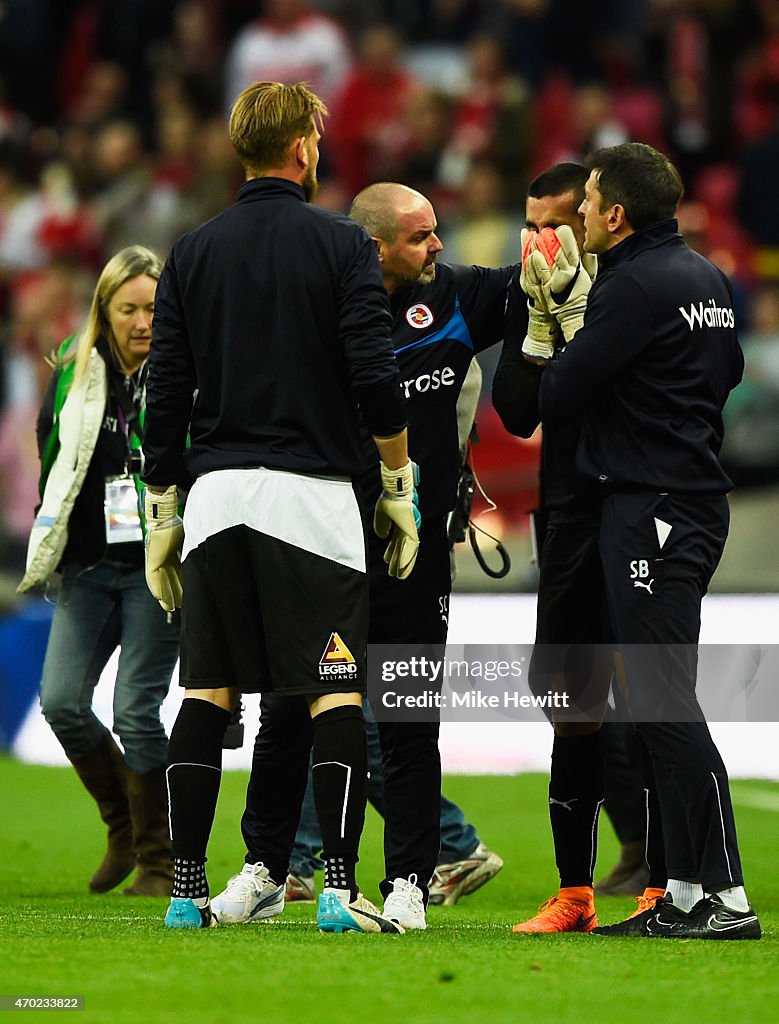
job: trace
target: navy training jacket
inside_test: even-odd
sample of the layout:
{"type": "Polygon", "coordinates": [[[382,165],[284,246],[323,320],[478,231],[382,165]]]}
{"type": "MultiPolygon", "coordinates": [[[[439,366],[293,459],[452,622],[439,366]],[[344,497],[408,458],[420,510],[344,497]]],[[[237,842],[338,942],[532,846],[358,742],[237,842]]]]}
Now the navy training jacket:
{"type": "Polygon", "coordinates": [[[347,218],[307,204],[302,187],[284,179],[261,178],[244,183],[233,206],[176,241],[158,284],[147,384],[144,481],[161,487],[217,469],[264,466],[308,474],[357,477],[364,466],[359,416],[374,435],[392,436],[407,424],[392,344],[389,305],[374,244],[362,227],[347,218]],[[192,447],[184,451],[188,429],[192,447]]]}
{"type": "Polygon", "coordinates": [[[599,273],[591,289],[583,327],[543,373],[539,394],[539,409],[543,422],[558,423],[585,413],[577,460],[579,472],[611,489],[644,490],[707,494],[723,494],[733,486],[717,460],[723,437],[722,410],[730,392],[741,380],[744,362],[735,327],[730,284],[723,273],[684,242],[673,219],[635,232],[601,257],[599,273]]]}
{"type": "MultiPolygon", "coordinates": [[[[503,339],[507,289],[516,266],[495,269],[476,266],[454,265],[441,262],[436,265],[436,275],[432,283],[404,286],[394,291],[390,300],[393,342],[400,373],[400,388],[408,418],[410,456],[420,467],[419,507],[424,521],[449,512],[455,505],[460,469],[456,408],[459,395],[473,356],[503,339]]],[[[362,490],[371,503],[378,495],[381,483],[374,459],[369,464],[361,482],[362,490]]]]}

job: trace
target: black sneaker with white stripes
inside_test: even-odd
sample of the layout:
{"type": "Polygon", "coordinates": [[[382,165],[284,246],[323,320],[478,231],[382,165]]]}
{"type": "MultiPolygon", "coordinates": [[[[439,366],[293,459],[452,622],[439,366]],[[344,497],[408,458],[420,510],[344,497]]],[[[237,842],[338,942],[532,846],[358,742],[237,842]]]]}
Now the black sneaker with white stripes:
{"type": "Polygon", "coordinates": [[[623,921],[612,925],[595,927],[590,934],[614,937],[677,937],[687,921],[689,915],[675,906],[670,895],[666,894],[647,909],[634,915],[623,921]]]}
{"type": "Polygon", "coordinates": [[[751,906],[745,911],[735,910],[725,905],[719,895],[713,894],[697,902],[687,915],[682,928],[670,937],[691,938],[714,940],[737,939],[760,939],[762,933],[759,921],[751,906]]]}

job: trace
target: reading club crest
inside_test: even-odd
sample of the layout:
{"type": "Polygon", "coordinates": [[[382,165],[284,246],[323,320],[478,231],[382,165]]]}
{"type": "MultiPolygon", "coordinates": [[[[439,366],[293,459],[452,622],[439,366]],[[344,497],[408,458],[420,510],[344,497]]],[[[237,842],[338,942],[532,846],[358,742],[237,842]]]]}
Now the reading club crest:
{"type": "Polygon", "coordinates": [[[433,323],[434,317],[429,307],[424,304],[417,304],[406,310],[406,318],[407,322],[412,328],[419,329],[425,328],[433,323]]]}

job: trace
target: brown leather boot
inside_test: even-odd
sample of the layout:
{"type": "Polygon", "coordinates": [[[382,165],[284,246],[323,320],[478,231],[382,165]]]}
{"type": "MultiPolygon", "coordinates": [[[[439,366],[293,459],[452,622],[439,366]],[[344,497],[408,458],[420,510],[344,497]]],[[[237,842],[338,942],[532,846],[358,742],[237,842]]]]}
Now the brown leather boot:
{"type": "Polygon", "coordinates": [[[168,802],[165,768],[161,767],[142,774],[127,771],[128,794],[133,831],[133,840],[138,866],[138,871],[132,884],[123,890],[125,895],[155,896],[170,898],[172,889],[173,871],[169,831],[168,802]]]}
{"type": "Polygon", "coordinates": [[[108,845],[105,857],[89,881],[89,888],[92,892],[103,893],[115,888],[130,874],[136,862],[132,838],[132,830],[125,778],[126,769],[123,754],[107,731],[104,739],[92,752],[72,763],[84,786],[97,803],[102,820],[108,827],[108,845]]]}

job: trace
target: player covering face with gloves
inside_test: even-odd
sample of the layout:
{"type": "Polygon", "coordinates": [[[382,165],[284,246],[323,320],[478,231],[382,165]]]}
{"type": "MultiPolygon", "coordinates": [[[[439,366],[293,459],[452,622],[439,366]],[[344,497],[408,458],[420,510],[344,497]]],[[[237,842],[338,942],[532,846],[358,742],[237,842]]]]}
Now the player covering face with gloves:
{"type": "Polygon", "coordinates": [[[534,363],[543,364],[550,360],[561,334],[565,344],[571,341],[583,322],[589,290],[597,272],[597,256],[582,252],[573,229],[568,223],[555,227],[546,227],[539,231],[532,228],[524,229],[521,234],[522,262],[520,284],[528,299],[528,332],[522,347],[524,358],[534,363]]]}

